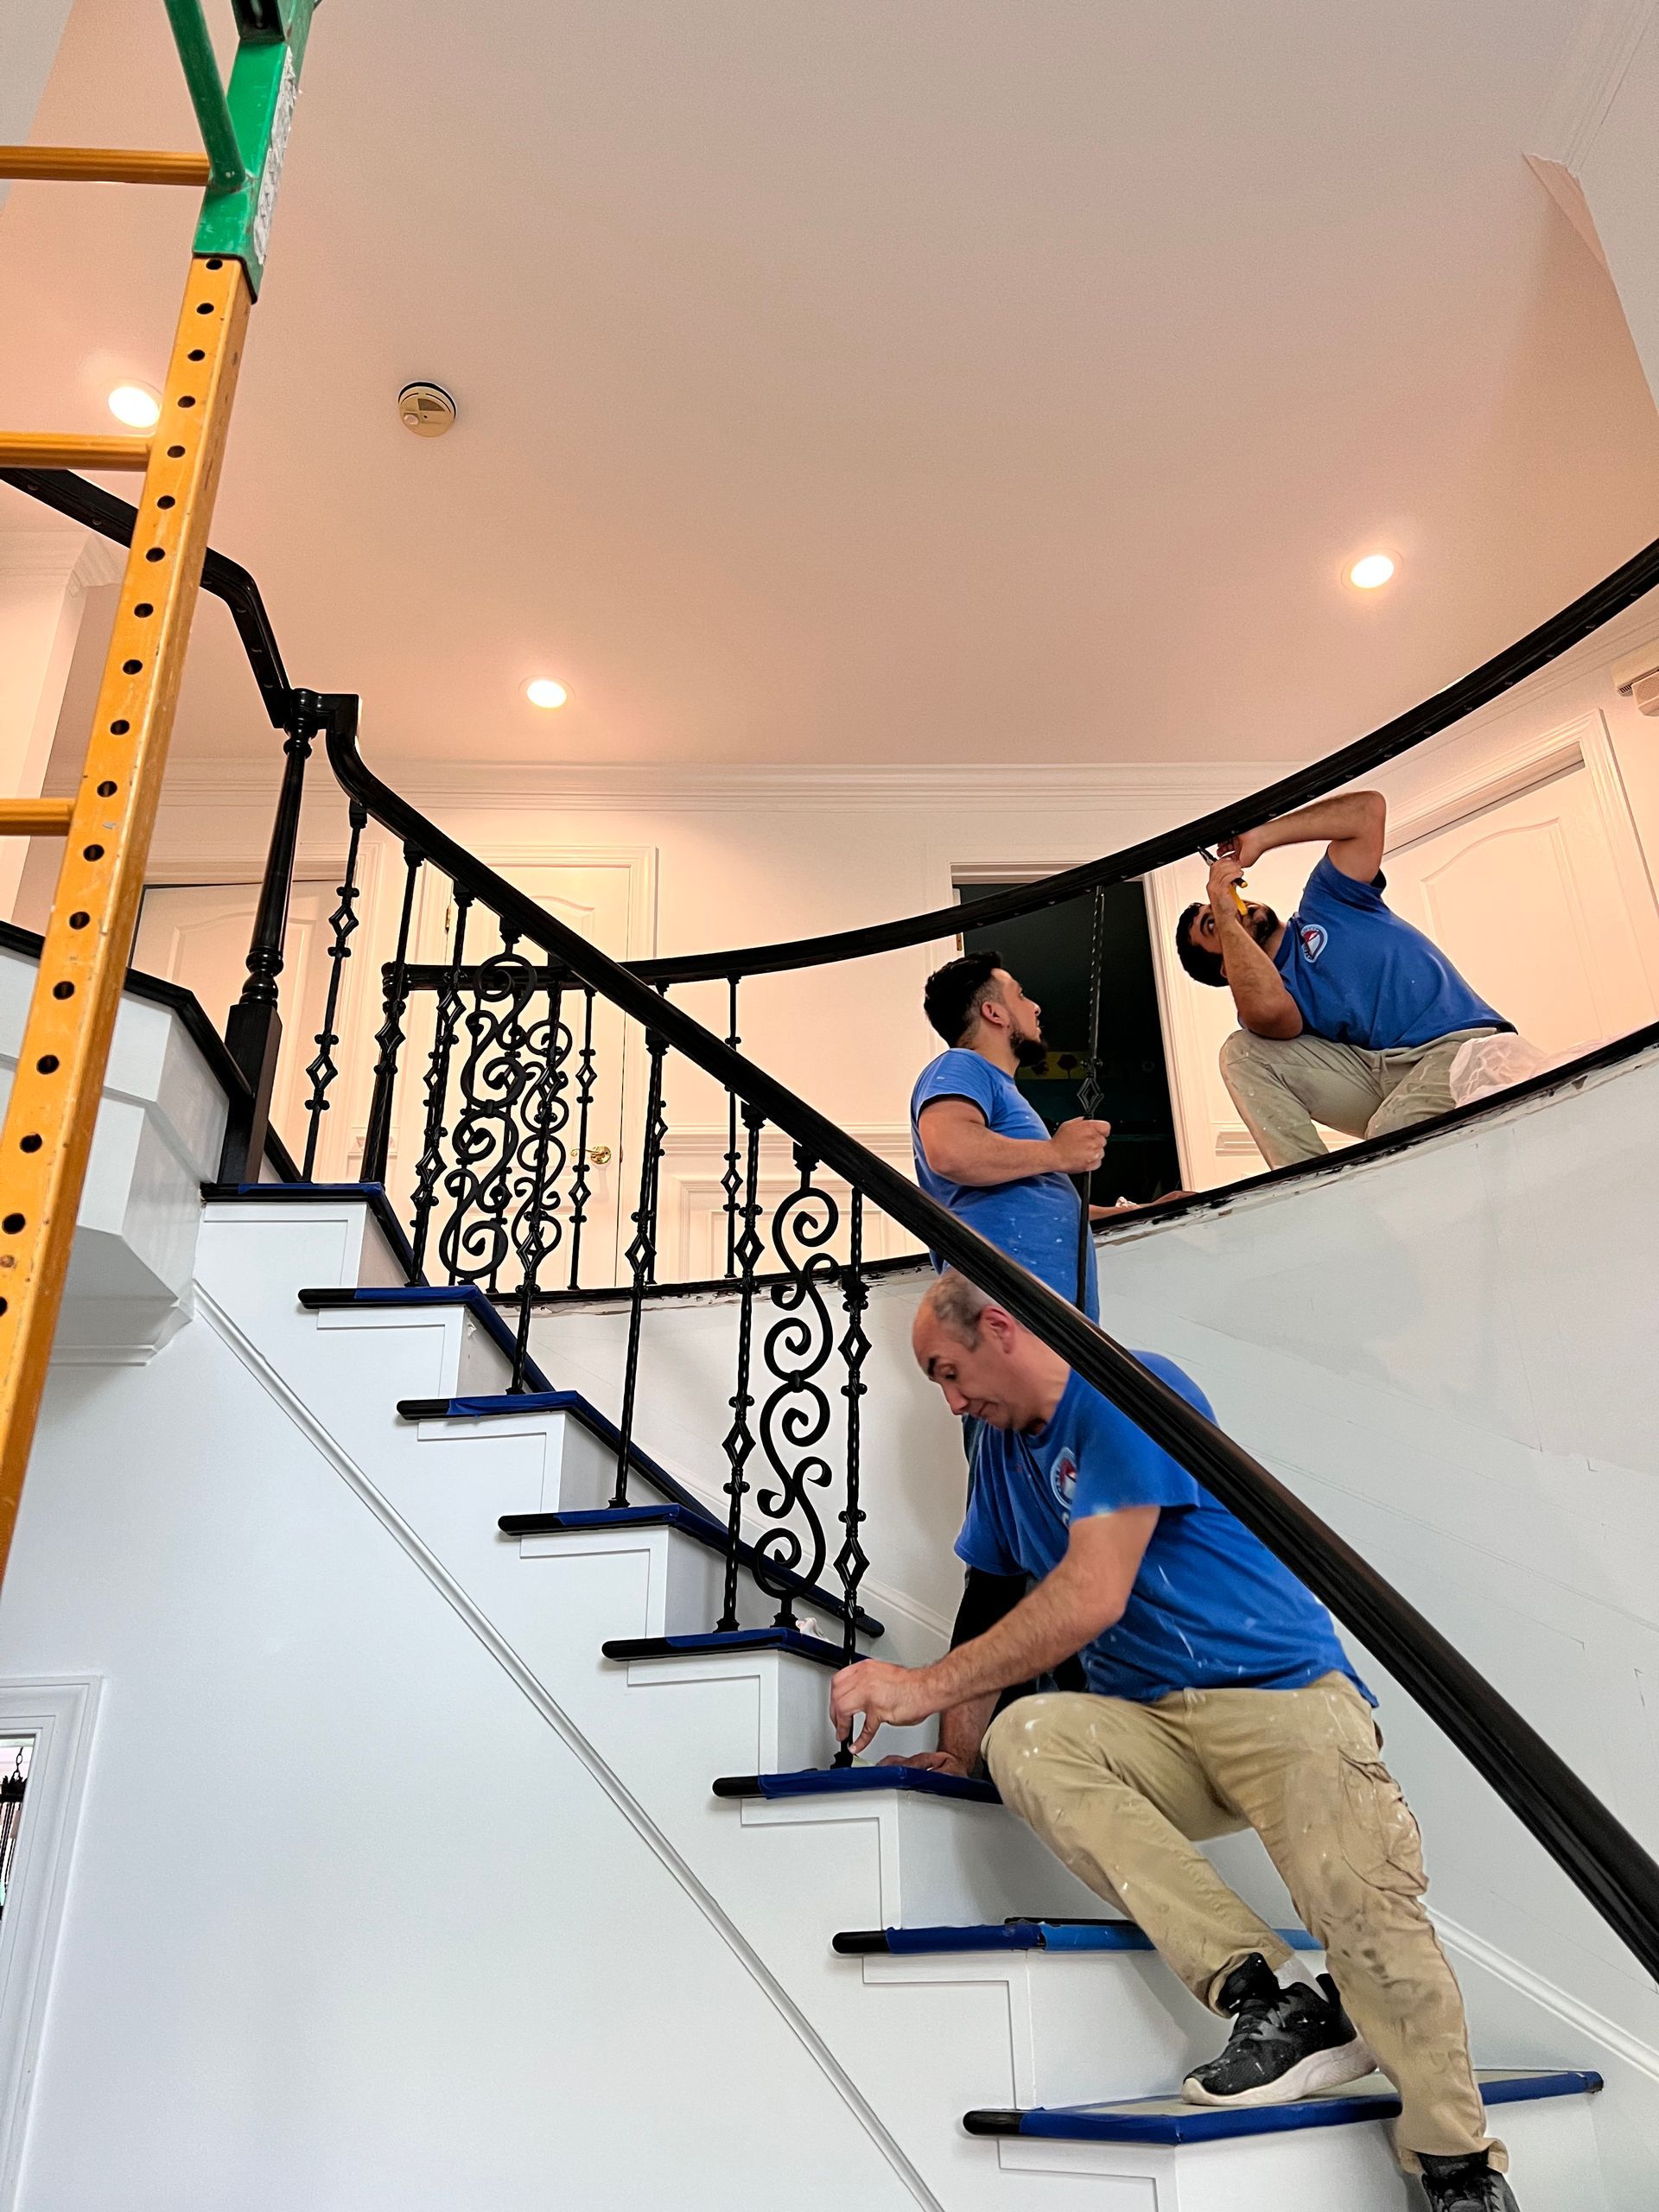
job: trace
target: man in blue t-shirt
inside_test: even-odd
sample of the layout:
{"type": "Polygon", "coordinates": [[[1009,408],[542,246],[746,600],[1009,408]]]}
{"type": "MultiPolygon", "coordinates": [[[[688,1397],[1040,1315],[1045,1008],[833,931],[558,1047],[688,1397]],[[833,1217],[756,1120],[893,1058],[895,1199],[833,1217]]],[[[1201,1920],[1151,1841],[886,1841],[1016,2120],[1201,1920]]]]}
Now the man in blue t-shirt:
{"type": "Polygon", "coordinates": [[[1069,1177],[1091,1173],[1103,1160],[1110,1122],[1078,1117],[1051,1132],[1014,1081],[1017,1068],[1043,1058],[1039,1008],[1004,967],[998,953],[989,951],[959,957],[928,977],[924,1011],[948,1048],[925,1068],[912,1091],[911,1120],[914,1162],[919,1186],[1065,1299],[1098,1318],[1093,1240],[1080,1237],[1080,1198],[1069,1177]]]}
{"type": "Polygon", "coordinates": [[[1193,979],[1232,991],[1241,1026],[1223,1045],[1220,1066],[1228,1090],[1264,1159],[1274,1168],[1325,1154],[1315,1121],[1356,1136],[1383,1136],[1451,1109],[1450,1069],[1469,1039],[1512,1027],[1478,995],[1429,938],[1389,910],[1381,896],[1387,803],[1378,792],[1360,791],[1315,804],[1224,843],[1210,874],[1207,900],[1187,907],[1176,926],[1177,954],[1193,979]],[[1329,842],[1289,921],[1235,893],[1243,872],[1268,851],[1297,842],[1329,842]]]}
{"type": "MultiPolygon", "coordinates": [[[[830,1698],[836,1731],[861,1751],[884,1722],[907,1726],[939,1713],[939,1749],[907,1763],[964,1776],[982,1751],[1001,1796],[1087,1885],[1131,1916],[1196,1997],[1234,2022],[1226,2049],[1184,2082],[1189,2101],[1227,2107],[1286,2102],[1382,2068],[1402,2097],[1396,2148],[1438,2212],[1516,2212],[1471,2064],[1462,1997],[1421,1903],[1426,1883],[1418,1827],[1381,1758],[1370,1694],[1353,1670],[1323,1606],[1245,1526],[1033,1334],[953,1271],[924,1297],[912,1332],[915,1357],[951,1407],[985,1423],[973,1495],[957,1550],[970,1567],[1039,1578],[1033,1590],[984,1632],[920,1669],[866,1660],[836,1673],[830,1698]],[[1289,1947],[1223,1881],[1197,1841],[1249,1827],[1257,1831],[1332,1970],[1308,1980],[1289,1947]],[[1024,1698],[990,1720],[998,1691],[1081,1650],[1088,1691],[1024,1698]]],[[[1208,1417],[1202,1392],[1171,1362],[1141,1354],[1145,1365],[1208,1417]]]]}

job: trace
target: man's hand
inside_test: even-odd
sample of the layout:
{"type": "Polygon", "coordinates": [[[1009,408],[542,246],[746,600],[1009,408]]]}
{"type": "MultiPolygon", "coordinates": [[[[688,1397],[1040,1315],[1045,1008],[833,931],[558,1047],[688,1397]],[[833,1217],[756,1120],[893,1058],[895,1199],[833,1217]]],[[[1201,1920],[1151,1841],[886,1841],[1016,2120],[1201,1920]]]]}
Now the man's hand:
{"type": "Polygon", "coordinates": [[[884,1766],[906,1766],[967,1778],[969,1768],[959,1758],[948,1751],[933,1751],[888,1756],[880,1763],[884,1766]]]}
{"type": "Polygon", "coordinates": [[[1236,886],[1243,880],[1244,867],[1238,858],[1223,855],[1211,866],[1207,886],[1207,897],[1211,907],[1218,912],[1237,912],[1236,886]]]}
{"type": "Polygon", "coordinates": [[[1234,861],[1239,868],[1246,870],[1256,862],[1270,847],[1263,828],[1243,832],[1237,837],[1224,840],[1217,847],[1218,858],[1234,861]]]}
{"type": "Polygon", "coordinates": [[[1054,1165],[1059,1171],[1069,1174],[1091,1172],[1101,1165],[1112,1125],[1109,1121],[1077,1117],[1060,1125],[1050,1141],[1054,1165]]]}
{"type": "Polygon", "coordinates": [[[910,1726],[927,1719],[940,1709],[938,1700],[930,1697],[926,1686],[927,1669],[912,1669],[880,1661],[866,1660],[838,1671],[832,1679],[830,1710],[837,1741],[846,1741],[856,1714],[864,1715],[864,1726],[851,1747],[855,1753],[867,1747],[884,1723],[897,1726],[910,1726]]]}

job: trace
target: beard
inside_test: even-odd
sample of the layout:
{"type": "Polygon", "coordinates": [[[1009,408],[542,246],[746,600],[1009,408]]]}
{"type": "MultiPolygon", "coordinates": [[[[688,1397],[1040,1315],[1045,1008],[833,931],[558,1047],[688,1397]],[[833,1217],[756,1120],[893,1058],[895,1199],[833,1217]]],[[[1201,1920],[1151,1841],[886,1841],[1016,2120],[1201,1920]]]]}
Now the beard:
{"type": "Polygon", "coordinates": [[[1046,1057],[1046,1048],[1039,1034],[1016,1036],[1011,1039],[1018,1066],[1027,1071],[1040,1066],[1046,1057]]]}
{"type": "Polygon", "coordinates": [[[1247,926],[1250,934],[1257,944],[1264,946],[1281,926],[1280,918],[1273,909],[1267,906],[1251,903],[1247,926]]]}

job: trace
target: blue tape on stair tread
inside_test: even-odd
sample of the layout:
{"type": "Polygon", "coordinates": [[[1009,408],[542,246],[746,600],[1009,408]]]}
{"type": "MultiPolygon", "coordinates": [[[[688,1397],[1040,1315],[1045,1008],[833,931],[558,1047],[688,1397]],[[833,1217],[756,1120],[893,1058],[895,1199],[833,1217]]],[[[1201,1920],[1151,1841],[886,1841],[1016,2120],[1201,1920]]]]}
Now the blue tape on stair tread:
{"type": "MultiPolygon", "coordinates": [[[[968,2114],[965,2122],[972,2132],[1017,2133],[1021,2136],[1061,2140],[1125,2142],[1179,2145],[1375,2121],[1397,2117],[1402,2107],[1393,2087],[1378,2077],[1376,2089],[1357,2087],[1283,2105],[1232,2111],[1188,2105],[1177,2097],[1034,2109],[1014,2114],[968,2114]],[[999,2121],[1017,2120],[1017,2128],[973,2129],[975,2118],[999,2121]]],[[[1600,2075],[1585,2070],[1504,2070],[1478,2074],[1484,2101],[1490,2106],[1595,2093],[1603,2086],[1600,2075]]]]}
{"type": "Polygon", "coordinates": [[[755,1786],[743,1794],[770,1799],[887,1791],[955,1798],[982,1803],[1001,1804],[1000,1796],[992,1783],[960,1777],[912,1767],[855,1766],[745,1777],[755,1786]]]}
{"type": "MultiPolygon", "coordinates": [[[[1148,1937],[1131,1920],[1078,1922],[1017,1919],[980,1926],[893,1928],[883,1930],[887,1951],[895,1955],[1012,1950],[1039,1950],[1086,1952],[1150,1952],[1154,1948],[1148,1937]]],[[[1285,1942],[1296,1950],[1318,1951],[1320,1948],[1316,1940],[1300,1929],[1278,1930],[1285,1942]]]]}

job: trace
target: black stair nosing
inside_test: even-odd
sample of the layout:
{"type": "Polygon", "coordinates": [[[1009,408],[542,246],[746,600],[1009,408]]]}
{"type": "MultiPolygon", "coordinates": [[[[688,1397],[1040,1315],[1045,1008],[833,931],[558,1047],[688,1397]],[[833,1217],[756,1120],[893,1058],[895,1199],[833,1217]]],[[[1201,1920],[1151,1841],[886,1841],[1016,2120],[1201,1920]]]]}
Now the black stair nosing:
{"type": "Polygon", "coordinates": [[[1020,2108],[982,2108],[968,2111],[963,2117],[963,2127],[968,2134],[982,2137],[1019,2137],[1025,2113],[1020,2108]]]}
{"type": "Polygon", "coordinates": [[[933,1799],[1001,1806],[1003,1801],[990,1781],[943,1775],[899,1763],[883,1764],[874,1766],[853,1764],[779,1774],[717,1777],[710,1785],[715,1797],[777,1802],[806,1802],[815,1798],[845,1796],[925,1796],[933,1799]]]}
{"type": "MultiPolygon", "coordinates": [[[[534,1411],[566,1413],[615,1454],[620,1453],[621,1432],[582,1393],[550,1389],[520,1394],[518,1403],[506,1393],[480,1393],[474,1395],[499,1400],[488,1412],[453,1410],[466,1404],[466,1396],[397,1402],[399,1418],[411,1421],[443,1419],[472,1420],[514,1417],[534,1411]]],[[[670,1500],[705,1518],[709,1517],[704,1503],[632,1441],[629,1449],[629,1471],[637,1473],[670,1500]]]]}
{"type": "MultiPolygon", "coordinates": [[[[472,1314],[476,1323],[512,1365],[517,1359],[517,1340],[495,1308],[476,1286],[411,1283],[402,1288],[323,1287],[302,1288],[297,1294],[299,1305],[307,1311],[320,1312],[354,1308],[407,1310],[455,1305],[472,1314]]],[[[552,1395],[552,1385],[534,1359],[526,1357],[525,1376],[537,1392],[552,1395]]]]}
{"type": "Polygon", "coordinates": [[[395,1261],[403,1268],[407,1287],[423,1287],[426,1281],[416,1262],[410,1239],[391,1204],[383,1183],[312,1183],[296,1181],[275,1183],[205,1183],[200,1187],[203,1201],[218,1203],[243,1199],[297,1201],[350,1198],[365,1204],[385,1236],[395,1261]]]}
{"type": "MultiPolygon", "coordinates": [[[[607,1526],[676,1526],[696,1541],[724,1554],[729,1533],[699,1505],[669,1502],[661,1506],[608,1508],[500,1516],[497,1524],[502,1534],[512,1537],[582,1531],[607,1526]]],[[[845,1600],[831,1592],[776,1566],[744,1541],[737,1546],[738,1560],[768,1592],[778,1585],[792,1599],[808,1600],[843,1621],[849,1617],[845,1600]]],[[[885,1634],[884,1625],[856,1607],[850,1614],[856,1631],[874,1640],[885,1634]]]]}
{"type": "Polygon", "coordinates": [[[601,1645],[604,1657],[620,1662],[719,1655],[728,1652],[773,1650],[797,1656],[824,1668],[838,1669],[847,1662],[844,1648],[798,1630],[772,1627],[652,1637],[609,1639],[601,1645]]]}

